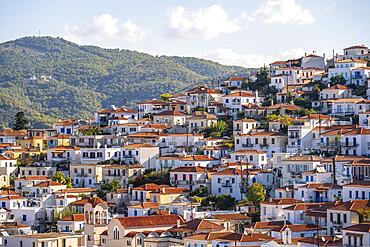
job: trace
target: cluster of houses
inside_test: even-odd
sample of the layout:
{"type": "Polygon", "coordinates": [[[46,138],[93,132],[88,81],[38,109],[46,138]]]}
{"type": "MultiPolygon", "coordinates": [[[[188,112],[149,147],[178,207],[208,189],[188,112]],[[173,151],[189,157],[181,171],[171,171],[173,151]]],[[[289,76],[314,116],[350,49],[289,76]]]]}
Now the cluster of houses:
{"type": "Polygon", "coordinates": [[[269,70],[270,95],[256,90],[249,90],[248,85],[254,76],[232,76],[216,87],[199,86],[169,97],[138,102],[136,108],[114,107],[98,110],[92,120],[68,119],[56,121],[50,129],[32,129],[24,130],[2,129],[0,135],[0,246],[73,246],[80,247],[111,246],[142,247],[224,247],[251,246],[284,247],[343,246],[370,246],[370,99],[370,52],[365,45],[346,47],[342,53],[329,60],[315,54],[306,54],[301,58],[271,63],[269,70]],[[215,197],[227,195],[237,203],[232,208],[221,210],[214,204],[205,205],[199,196],[193,195],[200,190],[215,197]],[[255,206],[248,199],[248,188],[257,183],[263,186],[266,199],[255,206]],[[160,181],[144,183],[149,173],[162,175],[160,181]],[[114,182],[118,187],[108,191],[101,190],[114,182]],[[68,183],[55,178],[61,174],[70,179],[68,183]],[[310,104],[301,105],[296,102],[303,100],[310,104]]]}

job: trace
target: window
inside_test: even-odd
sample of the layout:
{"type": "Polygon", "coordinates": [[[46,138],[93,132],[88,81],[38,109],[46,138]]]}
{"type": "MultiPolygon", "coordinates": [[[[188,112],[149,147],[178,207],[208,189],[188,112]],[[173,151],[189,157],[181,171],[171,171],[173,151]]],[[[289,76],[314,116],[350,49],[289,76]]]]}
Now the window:
{"type": "Polygon", "coordinates": [[[115,227],[113,233],[114,240],[115,239],[119,239],[119,234],[120,234],[118,229],[119,228],[115,227]]]}

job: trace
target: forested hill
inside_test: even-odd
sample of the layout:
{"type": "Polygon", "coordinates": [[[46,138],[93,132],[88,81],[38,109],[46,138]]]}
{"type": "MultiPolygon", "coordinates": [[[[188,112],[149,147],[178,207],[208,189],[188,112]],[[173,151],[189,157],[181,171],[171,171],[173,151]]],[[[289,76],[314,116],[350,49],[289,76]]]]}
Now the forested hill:
{"type": "Polygon", "coordinates": [[[94,46],[81,46],[60,38],[46,37],[26,37],[0,44],[0,124],[11,122],[15,112],[22,110],[30,117],[34,126],[49,124],[57,118],[78,117],[89,117],[99,107],[107,107],[113,104],[120,106],[134,101],[153,98],[158,98],[161,93],[170,92],[176,92],[194,85],[209,82],[213,79],[235,74],[246,73],[247,69],[234,66],[226,66],[207,60],[185,57],[152,56],[144,53],[119,49],[105,49],[94,46]],[[29,80],[36,75],[37,80],[29,80]],[[46,76],[43,80],[39,78],[46,76]]]}

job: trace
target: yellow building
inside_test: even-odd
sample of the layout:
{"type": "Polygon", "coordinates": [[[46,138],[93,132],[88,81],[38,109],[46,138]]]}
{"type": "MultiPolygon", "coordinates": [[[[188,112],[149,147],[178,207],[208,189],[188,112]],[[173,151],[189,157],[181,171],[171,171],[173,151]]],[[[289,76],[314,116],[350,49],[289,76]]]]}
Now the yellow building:
{"type": "Polygon", "coordinates": [[[47,147],[47,142],[46,137],[40,136],[34,136],[34,137],[22,139],[23,140],[17,140],[17,144],[26,149],[37,149],[41,151],[45,151],[47,147]]]}
{"type": "Polygon", "coordinates": [[[53,147],[70,146],[70,135],[64,134],[60,134],[50,137],[48,137],[47,142],[47,146],[50,147],[48,148],[53,147]]]}
{"type": "Polygon", "coordinates": [[[185,195],[188,190],[184,188],[177,188],[166,186],[160,186],[160,189],[156,191],[151,192],[150,195],[150,201],[159,203],[160,204],[169,204],[171,203],[177,198],[181,195],[185,195]]]}

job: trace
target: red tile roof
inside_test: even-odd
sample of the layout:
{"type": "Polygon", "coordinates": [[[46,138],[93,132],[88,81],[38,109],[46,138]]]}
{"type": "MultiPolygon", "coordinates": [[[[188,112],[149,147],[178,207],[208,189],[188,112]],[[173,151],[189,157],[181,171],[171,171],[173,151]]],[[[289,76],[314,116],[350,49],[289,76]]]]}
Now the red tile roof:
{"type": "Polygon", "coordinates": [[[65,217],[61,219],[59,220],[61,221],[84,221],[84,214],[73,214],[70,216],[65,217]]]}
{"type": "Polygon", "coordinates": [[[171,111],[165,111],[155,114],[152,115],[154,116],[185,116],[187,115],[179,111],[173,110],[171,111]]]}
{"type": "Polygon", "coordinates": [[[170,229],[168,230],[171,232],[190,232],[203,231],[201,232],[207,231],[212,232],[216,231],[220,231],[224,230],[224,227],[209,220],[204,219],[200,219],[198,218],[185,223],[178,227],[177,226],[170,229]]]}
{"type": "Polygon", "coordinates": [[[184,222],[183,218],[179,216],[171,214],[172,215],[162,215],[144,216],[126,217],[122,217],[114,218],[119,221],[122,226],[126,228],[135,227],[145,227],[164,226],[172,226],[176,225],[178,220],[180,221],[180,224],[183,224],[184,222]]]}
{"type": "Polygon", "coordinates": [[[58,186],[62,186],[64,185],[58,182],[52,181],[43,181],[45,182],[41,182],[33,186],[36,187],[43,187],[58,186]]]}
{"type": "Polygon", "coordinates": [[[241,213],[233,213],[229,214],[215,214],[211,216],[213,218],[228,221],[245,221],[250,220],[250,217],[247,216],[241,213]]]}
{"type": "Polygon", "coordinates": [[[235,92],[231,92],[230,94],[223,96],[224,98],[233,97],[254,97],[256,96],[252,93],[247,91],[239,91],[235,92]]]}
{"type": "Polygon", "coordinates": [[[343,230],[351,231],[362,232],[370,233],[370,222],[366,222],[368,223],[362,223],[353,225],[343,228],[343,230]]]}
{"type": "Polygon", "coordinates": [[[92,204],[93,208],[94,207],[101,203],[104,204],[108,205],[109,204],[105,201],[97,197],[91,197],[89,198],[85,198],[71,203],[71,205],[77,205],[82,206],[88,203],[92,204]]]}
{"type": "Polygon", "coordinates": [[[356,211],[360,209],[370,209],[370,201],[368,200],[352,200],[354,201],[343,202],[328,208],[329,210],[340,211],[356,211]]]}
{"type": "Polygon", "coordinates": [[[186,172],[193,173],[203,173],[207,171],[207,169],[202,167],[196,166],[185,166],[187,167],[183,166],[185,167],[179,167],[172,170],[169,172],[183,172],[188,173],[186,172]]]}
{"type": "Polygon", "coordinates": [[[289,198],[283,198],[279,199],[272,199],[271,201],[267,202],[262,202],[259,204],[268,205],[288,205],[297,203],[301,202],[300,200],[289,198]]]}

